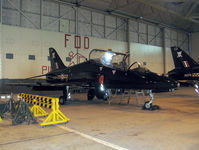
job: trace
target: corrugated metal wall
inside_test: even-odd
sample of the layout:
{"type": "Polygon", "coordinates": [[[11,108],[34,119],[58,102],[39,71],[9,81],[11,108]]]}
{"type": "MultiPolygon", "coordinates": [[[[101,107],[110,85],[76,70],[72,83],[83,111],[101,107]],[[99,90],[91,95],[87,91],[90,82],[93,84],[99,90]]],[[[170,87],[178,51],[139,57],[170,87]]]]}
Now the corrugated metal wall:
{"type": "MultiPolygon", "coordinates": [[[[173,63],[169,47],[176,45],[180,46],[183,50],[188,50],[188,34],[185,32],[166,28],[165,30],[156,25],[141,21],[130,19],[129,22],[126,18],[100,13],[95,11],[87,10],[58,3],[46,0],[1,0],[1,17],[2,15],[0,33],[1,41],[1,59],[0,78],[23,78],[44,73],[41,68],[44,66],[49,66],[48,55],[48,48],[53,47],[57,50],[65,64],[69,65],[70,63],[66,61],[66,57],[69,57],[71,53],[75,55],[80,54],[84,57],[88,57],[90,50],[94,48],[108,49],[112,49],[115,51],[126,52],[128,48],[128,30],[127,25],[129,25],[129,39],[130,45],[129,49],[131,56],[130,64],[135,61],[146,62],[149,69],[160,74],[164,72],[163,68],[164,64],[163,59],[163,41],[165,41],[166,49],[166,71],[173,69],[173,63]],[[74,39],[75,35],[81,35],[81,48],[75,48],[74,43],[74,39]],[[88,50],[83,47],[83,42],[85,36],[89,38],[90,45],[88,50]],[[6,59],[6,53],[10,53],[14,55],[14,59],[6,59]],[[65,33],[69,34],[66,48],[64,39],[65,33]],[[28,60],[29,55],[35,55],[35,60],[28,60]],[[163,32],[165,32],[165,39],[163,39],[163,32]]],[[[78,57],[73,59],[74,63],[78,63],[78,57]]],[[[82,58],[79,62],[84,61],[82,58]]]]}
{"type": "MultiPolygon", "coordinates": [[[[126,24],[126,19],[114,16],[83,9],[70,6],[50,1],[44,0],[2,0],[2,24],[20,26],[29,28],[40,29],[59,32],[64,32],[83,35],[96,37],[109,39],[122,41],[126,41],[126,31],[127,33],[126,24]],[[78,28],[76,30],[76,23],[78,28]]],[[[162,46],[162,31],[159,26],[140,21],[130,19],[130,41],[133,42],[157,46],[162,46]]],[[[181,47],[183,49],[188,50],[188,36],[186,32],[169,29],[166,29],[166,46],[168,47],[176,45],[181,47]]]]}

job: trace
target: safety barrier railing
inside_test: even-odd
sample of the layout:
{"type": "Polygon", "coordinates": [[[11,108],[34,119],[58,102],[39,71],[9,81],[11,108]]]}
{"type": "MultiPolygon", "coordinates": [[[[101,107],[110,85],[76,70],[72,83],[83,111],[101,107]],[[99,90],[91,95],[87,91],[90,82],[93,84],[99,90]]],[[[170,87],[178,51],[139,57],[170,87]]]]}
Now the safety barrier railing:
{"type": "Polygon", "coordinates": [[[19,95],[26,103],[33,104],[33,108],[32,106],[31,111],[35,117],[48,116],[43,122],[42,124],[41,122],[41,126],[51,125],[55,124],[64,123],[68,122],[70,119],[65,116],[59,109],[59,99],[57,98],[48,97],[44,96],[34,95],[30,94],[20,93],[19,95]],[[48,113],[42,108],[40,107],[48,108],[52,109],[52,112],[48,115],[48,113]]]}

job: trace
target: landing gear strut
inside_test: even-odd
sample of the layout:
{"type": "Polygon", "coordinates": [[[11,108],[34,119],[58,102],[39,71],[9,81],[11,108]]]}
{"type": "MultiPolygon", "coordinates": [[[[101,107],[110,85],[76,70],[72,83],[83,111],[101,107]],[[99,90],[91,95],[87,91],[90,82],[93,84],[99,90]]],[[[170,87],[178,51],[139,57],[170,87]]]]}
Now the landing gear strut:
{"type": "Polygon", "coordinates": [[[159,106],[157,105],[152,105],[152,104],[154,101],[154,96],[152,92],[152,90],[148,90],[149,95],[150,99],[150,101],[146,101],[143,107],[143,109],[150,110],[154,110],[159,109],[159,106]]]}
{"type": "Polygon", "coordinates": [[[70,99],[71,98],[70,95],[69,90],[69,86],[65,86],[67,87],[63,89],[63,96],[60,96],[59,99],[59,103],[60,105],[64,105],[66,101],[70,99]]]}

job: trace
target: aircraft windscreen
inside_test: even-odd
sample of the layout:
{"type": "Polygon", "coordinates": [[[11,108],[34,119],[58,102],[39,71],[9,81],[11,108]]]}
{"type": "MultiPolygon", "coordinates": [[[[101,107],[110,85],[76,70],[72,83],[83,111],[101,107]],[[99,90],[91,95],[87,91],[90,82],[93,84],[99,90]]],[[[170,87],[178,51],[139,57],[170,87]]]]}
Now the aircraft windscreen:
{"type": "Polygon", "coordinates": [[[125,66],[124,65],[125,63],[123,62],[124,58],[126,55],[122,53],[112,52],[113,51],[99,50],[93,50],[90,54],[90,58],[88,59],[92,59],[98,61],[104,65],[110,67],[116,67],[119,68],[117,67],[121,68],[125,66]]]}
{"type": "Polygon", "coordinates": [[[151,71],[142,64],[138,62],[135,62],[131,64],[129,68],[129,70],[136,70],[140,72],[149,72],[151,71]]]}

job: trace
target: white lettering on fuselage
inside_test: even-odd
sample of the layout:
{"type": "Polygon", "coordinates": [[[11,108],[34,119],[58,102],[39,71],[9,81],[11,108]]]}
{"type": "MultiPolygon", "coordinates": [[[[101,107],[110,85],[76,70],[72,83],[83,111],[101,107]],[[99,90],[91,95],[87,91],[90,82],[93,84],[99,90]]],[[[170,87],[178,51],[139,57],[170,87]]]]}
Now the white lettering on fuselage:
{"type": "Polygon", "coordinates": [[[193,75],[189,74],[184,74],[184,77],[191,77],[193,75]]]}
{"type": "Polygon", "coordinates": [[[177,53],[177,58],[183,57],[182,56],[182,51],[178,52],[177,53]]]}

